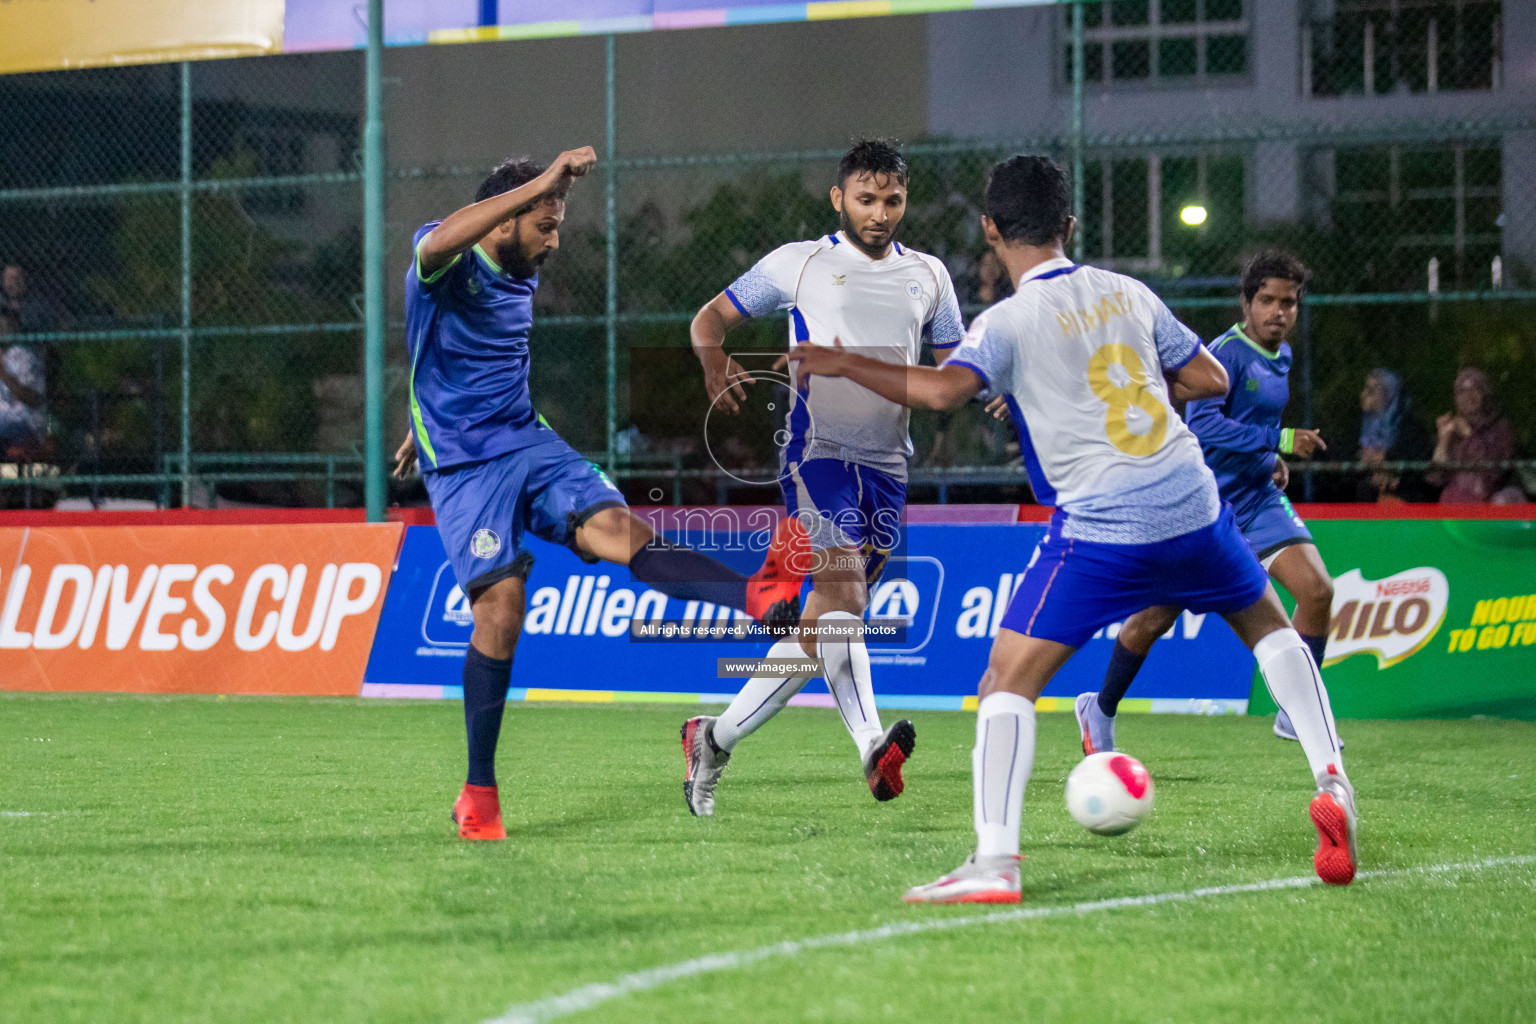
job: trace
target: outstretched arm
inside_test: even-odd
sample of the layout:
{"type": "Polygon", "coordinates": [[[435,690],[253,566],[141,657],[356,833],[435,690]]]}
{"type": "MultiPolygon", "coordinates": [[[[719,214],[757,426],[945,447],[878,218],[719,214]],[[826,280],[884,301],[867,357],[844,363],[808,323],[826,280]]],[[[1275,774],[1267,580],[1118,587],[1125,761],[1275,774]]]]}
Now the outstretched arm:
{"type": "Polygon", "coordinates": [[[885,362],[856,354],[843,348],[835,338],[833,345],[800,344],[790,352],[788,358],[797,363],[801,374],[846,378],[865,387],[892,402],[909,407],[941,411],[958,408],[981,391],[984,383],[975,371],[958,365],[936,367],[910,366],[885,362]]]}
{"type": "Polygon", "coordinates": [[[420,241],[417,248],[418,267],[423,277],[430,277],[472,246],[520,208],[551,194],[562,194],[574,179],[588,173],[596,164],[596,154],[590,146],[561,153],[542,175],[510,191],[461,208],[448,216],[420,241]]]}

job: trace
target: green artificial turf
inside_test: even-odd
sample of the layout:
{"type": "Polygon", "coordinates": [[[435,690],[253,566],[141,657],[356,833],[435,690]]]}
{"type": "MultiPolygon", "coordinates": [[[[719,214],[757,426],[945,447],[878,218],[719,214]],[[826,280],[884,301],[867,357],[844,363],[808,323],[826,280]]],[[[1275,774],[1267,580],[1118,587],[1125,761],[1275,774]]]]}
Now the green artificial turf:
{"type": "MultiPolygon", "coordinates": [[[[832,710],[791,709],[741,746],[721,786],[714,820],[691,819],[681,798],[680,707],[513,705],[506,718],[499,769],[509,841],[464,844],[447,818],[462,772],[461,707],[453,702],[8,695],[0,699],[0,1021],[479,1022],[520,1004],[691,958],[812,936],[995,911],[903,906],[900,893],[956,865],[970,849],[970,714],[922,712],[906,795],[882,806],[868,796],[849,740],[832,710]]],[[[1536,862],[1457,871],[1365,877],[1346,889],[1307,886],[986,924],[804,951],[620,995],[568,1021],[1466,1021],[1531,1019],[1536,1013],[1536,862]]],[[[1061,787],[1078,754],[1071,715],[1041,715],[1038,759],[1025,802],[1026,908],[1310,875],[1315,834],[1306,820],[1310,781],[1298,746],[1275,740],[1265,719],[1125,716],[1120,741],[1154,773],[1158,806],[1142,829],[1117,839],[1090,837],[1064,813],[1061,787]]],[[[1349,769],[1360,796],[1362,869],[1387,870],[1535,854],[1536,725],[1502,721],[1369,722],[1343,722],[1349,769]]]]}

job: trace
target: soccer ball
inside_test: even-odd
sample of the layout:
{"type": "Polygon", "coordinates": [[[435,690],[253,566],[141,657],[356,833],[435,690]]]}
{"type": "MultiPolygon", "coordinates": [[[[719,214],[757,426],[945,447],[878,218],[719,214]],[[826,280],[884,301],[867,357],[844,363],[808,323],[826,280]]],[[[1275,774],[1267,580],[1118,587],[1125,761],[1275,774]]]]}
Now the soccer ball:
{"type": "Polygon", "coordinates": [[[1154,787],[1150,774],[1138,760],[1119,752],[1103,752],[1086,756],[1069,774],[1065,795],[1067,809],[1076,821],[1091,832],[1108,836],[1124,834],[1137,826],[1153,807],[1154,787]]]}

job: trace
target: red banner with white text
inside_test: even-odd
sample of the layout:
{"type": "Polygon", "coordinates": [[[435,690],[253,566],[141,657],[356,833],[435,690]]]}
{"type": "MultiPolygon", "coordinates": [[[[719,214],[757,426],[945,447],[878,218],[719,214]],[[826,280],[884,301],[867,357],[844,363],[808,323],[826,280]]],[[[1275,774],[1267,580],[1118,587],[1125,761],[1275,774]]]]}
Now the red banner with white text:
{"type": "Polygon", "coordinates": [[[0,689],[187,693],[357,695],[403,529],[398,523],[259,526],[32,527],[0,529],[0,689]]]}

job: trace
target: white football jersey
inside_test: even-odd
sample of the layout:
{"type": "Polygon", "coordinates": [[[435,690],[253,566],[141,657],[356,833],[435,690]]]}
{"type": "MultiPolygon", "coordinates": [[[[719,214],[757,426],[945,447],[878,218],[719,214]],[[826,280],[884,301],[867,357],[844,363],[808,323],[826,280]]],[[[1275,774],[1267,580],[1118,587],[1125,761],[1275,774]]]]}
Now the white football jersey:
{"type": "MultiPolygon", "coordinates": [[[[883,259],[873,260],[839,234],[785,245],[767,255],[725,291],[744,316],[760,316],[782,309],[790,310],[789,345],[808,343],[830,345],[835,339],[867,356],[896,364],[917,365],[925,336],[939,352],[954,348],[963,338],[964,328],[950,275],[941,260],[896,244],[883,259]]],[[[782,468],[814,458],[832,458],[868,466],[905,480],[912,448],[908,432],[909,410],[842,378],[815,377],[800,383],[803,389],[787,415],[788,443],[781,451],[782,468]]]]}
{"type": "Polygon", "coordinates": [[[1037,500],[1064,510],[1063,537],[1118,544],[1153,543],[1201,529],[1216,520],[1220,507],[1216,480],[1205,464],[1199,442],[1171,406],[1164,375],[1186,365],[1200,349],[1200,338],[1178,321],[1151,289],[1134,279],[1061,258],[1042,263],[1024,276],[1014,294],[980,315],[948,363],[973,369],[993,392],[1007,394],[1020,434],[1021,448],[1037,500]]]}

